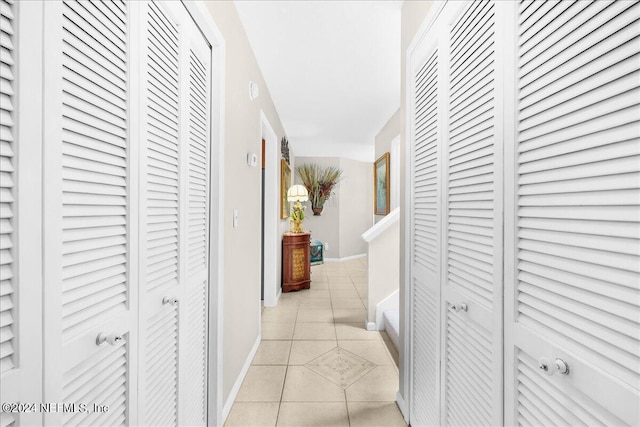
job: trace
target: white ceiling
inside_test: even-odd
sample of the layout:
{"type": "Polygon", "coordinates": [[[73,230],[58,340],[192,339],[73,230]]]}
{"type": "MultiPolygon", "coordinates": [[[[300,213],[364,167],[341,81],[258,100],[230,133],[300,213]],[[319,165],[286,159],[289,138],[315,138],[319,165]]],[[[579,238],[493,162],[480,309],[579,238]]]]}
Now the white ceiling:
{"type": "Polygon", "coordinates": [[[402,1],[260,1],[236,0],[235,4],[293,150],[296,156],[339,156],[365,161],[374,161],[374,137],[400,105],[400,25],[402,1]]]}

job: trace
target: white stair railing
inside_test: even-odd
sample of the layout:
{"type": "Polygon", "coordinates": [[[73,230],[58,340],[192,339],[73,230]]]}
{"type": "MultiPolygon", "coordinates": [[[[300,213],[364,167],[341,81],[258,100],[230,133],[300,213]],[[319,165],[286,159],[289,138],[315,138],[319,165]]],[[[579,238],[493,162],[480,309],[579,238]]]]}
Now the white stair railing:
{"type": "Polygon", "coordinates": [[[368,243],[368,296],[366,329],[371,330],[383,330],[382,312],[387,309],[397,309],[399,305],[398,295],[399,279],[399,208],[396,208],[368,230],[360,236],[368,243]]]}

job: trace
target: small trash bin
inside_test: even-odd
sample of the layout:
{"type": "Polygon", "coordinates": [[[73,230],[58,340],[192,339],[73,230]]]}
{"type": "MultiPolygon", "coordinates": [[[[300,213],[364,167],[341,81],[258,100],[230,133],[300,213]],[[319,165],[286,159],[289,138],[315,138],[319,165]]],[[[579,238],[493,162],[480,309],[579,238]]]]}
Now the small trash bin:
{"type": "Polygon", "coordinates": [[[318,240],[312,240],[310,244],[310,265],[316,265],[323,264],[324,243],[318,240]]]}

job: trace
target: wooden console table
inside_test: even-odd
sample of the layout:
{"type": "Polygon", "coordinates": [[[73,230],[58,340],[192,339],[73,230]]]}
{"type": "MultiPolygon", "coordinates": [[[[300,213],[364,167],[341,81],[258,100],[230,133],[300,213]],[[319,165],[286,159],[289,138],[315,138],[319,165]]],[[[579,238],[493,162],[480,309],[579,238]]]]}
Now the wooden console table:
{"type": "Polygon", "coordinates": [[[309,232],[299,233],[292,233],[288,232],[283,234],[283,275],[282,284],[283,292],[296,291],[302,289],[310,289],[310,238],[311,234],[309,232]]]}

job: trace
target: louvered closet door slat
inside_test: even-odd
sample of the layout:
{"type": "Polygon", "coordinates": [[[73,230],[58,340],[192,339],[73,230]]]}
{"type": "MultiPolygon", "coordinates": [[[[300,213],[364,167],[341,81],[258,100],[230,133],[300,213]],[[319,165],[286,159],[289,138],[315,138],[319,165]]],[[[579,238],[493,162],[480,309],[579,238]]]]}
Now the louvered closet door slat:
{"type": "Polygon", "coordinates": [[[82,26],[79,21],[84,21],[73,12],[64,16],[64,28],[67,35],[65,42],[66,47],[70,54],[81,58],[81,63],[87,65],[99,65],[106,78],[110,80],[124,91],[126,91],[125,83],[126,79],[124,60],[117,55],[123,52],[111,52],[103,45],[96,43],[96,40],[105,39],[105,35],[102,35],[93,29],[89,29],[89,24],[82,26]],[[85,29],[91,33],[91,36],[85,32],[85,29]]]}
{"type": "Polygon", "coordinates": [[[71,16],[77,17],[82,16],[90,26],[86,27],[90,30],[94,30],[100,34],[108,36],[101,42],[106,43],[106,47],[110,50],[119,50],[122,52],[126,52],[126,39],[121,36],[126,31],[123,25],[119,25],[120,21],[117,19],[112,19],[109,22],[116,27],[112,30],[112,26],[106,25],[101,21],[106,17],[92,2],[77,2],[79,3],[69,4],[69,8],[67,12],[71,16]]]}
{"type": "MultiPolygon", "coordinates": [[[[178,243],[178,209],[179,188],[177,180],[169,183],[165,182],[157,176],[167,176],[164,171],[175,172],[179,169],[178,147],[179,141],[178,121],[179,101],[177,95],[169,96],[161,90],[166,87],[166,83],[156,77],[150,73],[146,76],[149,80],[147,92],[149,131],[147,138],[147,157],[156,160],[154,169],[150,169],[147,178],[147,222],[163,226],[163,230],[175,230],[175,239],[171,242],[166,242],[163,246],[166,252],[175,254],[169,261],[173,267],[172,272],[178,272],[178,259],[176,250],[178,243]],[[162,201],[176,201],[175,205],[171,203],[173,215],[165,215],[167,204],[162,201]],[[161,144],[157,141],[157,136],[150,132],[159,130],[158,126],[164,130],[161,144]],[[162,103],[168,106],[164,111],[160,112],[162,103]],[[163,146],[171,147],[164,151],[163,146]]],[[[150,47],[154,44],[164,47],[165,55],[169,54],[168,46],[177,44],[178,36],[178,29],[166,16],[160,6],[150,2],[147,10],[149,68],[153,68],[152,61],[163,62],[156,50],[150,47]],[[157,36],[157,24],[155,18],[162,16],[167,26],[166,39],[157,36]]],[[[163,72],[171,79],[177,80],[179,73],[177,55],[174,50],[174,59],[163,64],[166,68],[163,72]]],[[[150,257],[147,262],[147,275],[153,275],[161,266],[154,262],[153,254],[149,253],[150,257]]],[[[146,284],[149,292],[160,284],[156,282],[146,284]]],[[[147,244],[151,244],[155,236],[147,231],[147,244]]]]}
{"type": "MultiPolygon", "coordinates": [[[[114,405],[110,407],[120,408],[125,406],[127,389],[126,382],[127,361],[126,342],[121,345],[115,346],[98,353],[66,373],[63,378],[65,382],[64,397],[64,402],[95,402],[101,404],[114,405]],[[77,375],[76,371],[83,371],[77,375]]],[[[105,413],[96,412],[86,413],[76,413],[70,412],[63,414],[63,425],[104,425],[108,422],[112,422],[112,425],[125,425],[125,411],[110,411],[105,413]]]]}
{"type": "MultiPolygon", "coordinates": [[[[413,185],[415,190],[413,204],[415,208],[413,214],[414,227],[417,233],[425,238],[418,238],[414,239],[413,262],[435,274],[437,262],[435,254],[437,245],[435,236],[437,224],[436,208],[437,182],[437,135],[432,132],[423,134],[416,132],[414,145],[415,155],[413,171],[414,177],[413,185]],[[425,156],[421,153],[432,153],[425,156]]],[[[415,123],[425,123],[425,127],[435,129],[437,125],[437,95],[423,97],[423,92],[428,91],[431,85],[436,86],[437,80],[437,50],[427,59],[418,76],[416,84],[420,89],[415,95],[417,102],[415,106],[415,123]]]]}
{"type": "Polygon", "coordinates": [[[185,290],[186,310],[185,327],[182,331],[184,342],[181,372],[181,402],[184,406],[181,422],[192,425],[207,425],[207,362],[208,323],[209,225],[209,169],[211,81],[211,48],[203,38],[194,23],[190,22],[190,35],[187,52],[183,58],[188,62],[185,91],[187,95],[185,102],[188,142],[186,176],[186,193],[188,211],[185,223],[186,253],[187,282],[185,290]]]}
{"type": "Polygon", "coordinates": [[[76,81],[84,87],[89,85],[93,86],[91,92],[98,95],[102,98],[110,101],[114,103],[121,103],[126,101],[126,89],[123,84],[121,78],[116,77],[108,73],[102,74],[98,74],[95,67],[98,63],[88,58],[81,50],[69,45],[67,45],[65,52],[69,59],[65,64],[63,72],[65,76],[69,74],[74,77],[65,79],[69,81],[76,81]]]}
{"type": "MultiPolygon", "coordinates": [[[[633,174],[636,166],[634,156],[637,152],[637,145],[634,140],[632,131],[632,138],[617,144],[608,144],[603,147],[595,147],[586,153],[582,151],[569,152],[565,155],[546,158],[546,156],[538,150],[527,157],[536,161],[530,161],[518,169],[524,175],[521,181],[522,185],[556,182],[560,176],[568,180],[574,180],[582,178],[599,177],[605,177],[616,173],[633,174]],[[600,160],[594,164],[584,163],[589,160],[593,154],[600,160]]],[[[612,142],[612,137],[607,140],[612,142]]],[[[637,135],[640,137],[640,130],[637,135]]]]}
{"type": "MultiPolygon", "coordinates": [[[[16,5],[11,1],[1,0],[0,5],[0,374],[3,402],[13,402],[22,400],[18,385],[22,382],[22,371],[17,357],[20,350],[18,340],[18,307],[17,292],[19,288],[16,272],[17,235],[15,217],[17,212],[16,205],[16,189],[17,164],[15,155],[17,150],[15,106],[17,101],[16,94],[17,85],[15,67],[17,57],[16,44],[17,35],[15,30],[16,22],[16,5]]],[[[2,411],[0,415],[0,426],[16,425],[19,421],[19,415],[2,411]]]]}
{"type": "MultiPolygon", "coordinates": [[[[464,224],[467,233],[493,236],[494,189],[493,168],[486,168],[494,163],[493,146],[493,126],[494,106],[490,102],[482,108],[483,113],[467,123],[450,123],[449,132],[449,174],[448,178],[449,224],[464,224]],[[476,149],[468,152],[460,147],[472,146],[476,149]],[[464,179],[463,185],[457,182],[464,179]],[[474,216],[470,212],[478,212],[474,216]]],[[[466,265],[472,266],[469,287],[479,286],[489,293],[485,303],[490,308],[493,285],[493,252],[490,246],[484,247],[479,255],[474,255],[475,249],[458,248],[455,240],[449,240],[449,249],[450,269],[457,264],[464,271],[466,265]]],[[[453,89],[458,85],[471,80],[482,71],[477,71],[455,77],[456,73],[452,73],[450,106],[472,104],[479,95],[478,88],[489,89],[489,100],[493,99],[492,90],[493,73],[488,74],[468,90],[457,95],[453,94],[453,89]]],[[[493,20],[483,20],[484,26],[459,30],[467,33],[458,35],[472,44],[477,33],[493,34],[493,20]]],[[[494,4],[484,1],[481,7],[488,16],[493,16],[494,4]]],[[[468,15],[475,13],[473,4],[465,12],[460,19],[462,23],[468,15]]],[[[456,46],[453,42],[452,59],[457,56],[456,46]]],[[[487,54],[493,55],[493,48],[482,50],[487,54]]],[[[457,65],[452,61],[451,66],[455,71],[457,65]]],[[[493,36],[491,36],[489,45],[493,45],[493,36]]],[[[457,45],[464,46],[462,41],[457,45]]],[[[476,294],[483,292],[479,289],[476,294]]]]}
{"type": "Polygon", "coordinates": [[[51,84],[45,84],[45,100],[57,100],[57,107],[46,113],[60,117],[57,122],[45,119],[45,187],[45,217],[49,217],[44,229],[46,246],[45,275],[49,281],[44,295],[55,307],[47,305],[45,312],[45,333],[50,357],[45,363],[45,401],[93,405],[109,405],[109,412],[70,412],[45,414],[45,424],[76,425],[126,424],[130,391],[129,356],[130,324],[130,247],[131,243],[129,123],[130,119],[128,85],[129,61],[127,23],[130,17],[126,7],[113,14],[110,2],[84,2],[66,0],[45,6],[45,24],[52,30],[45,41],[45,51],[58,51],[58,56],[46,54],[44,68],[50,71],[46,77],[51,84]],[[114,345],[95,345],[98,332],[122,336],[114,345]],[[60,285],[54,286],[57,277],[60,285]]]}
{"type": "MultiPolygon", "coordinates": [[[[124,150],[116,154],[103,154],[97,150],[104,142],[95,141],[94,149],[63,141],[63,157],[74,156],[73,168],[63,167],[63,175],[71,179],[63,179],[63,207],[69,209],[78,206],[78,211],[82,211],[84,205],[103,206],[126,206],[127,187],[121,182],[114,185],[91,184],[97,178],[92,165],[97,162],[117,168],[119,175],[126,176],[126,154],[124,150]],[[83,173],[87,174],[86,180],[83,173]]],[[[63,260],[63,298],[69,283],[78,278],[101,269],[119,264],[126,265],[126,244],[121,242],[104,249],[102,253],[86,253],[82,256],[63,260]],[[119,258],[113,258],[118,255],[123,255],[119,258]]],[[[109,129],[105,122],[106,116],[99,117],[88,114],[72,107],[76,98],[64,91],[63,96],[63,105],[71,108],[63,109],[63,128],[67,128],[67,124],[83,123],[91,128],[102,128],[117,138],[120,145],[126,146],[126,133],[123,127],[109,129]]],[[[112,309],[125,309],[126,290],[108,297],[113,303],[108,305],[107,300],[96,300],[94,304],[103,302],[112,309]]],[[[86,214],[65,218],[66,230],[82,228],[82,224],[75,225],[86,217],[92,217],[87,211],[86,214]]],[[[82,241],[75,241],[72,245],[80,251],[86,250],[92,241],[83,241],[88,245],[82,245],[82,241]]],[[[78,19],[75,25],[79,31],[92,25],[88,21],[78,19]]],[[[86,320],[89,324],[94,324],[106,318],[98,311],[97,316],[86,320]]],[[[72,1],[64,3],[65,11],[69,11],[78,4],[72,1]]],[[[118,60],[122,65],[126,60],[125,53],[120,51],[118,60]]],[[[124,219],[125,215],[115,215],[113,220],[124,219]]],[[[126,110],[121,110],[118,114],[126,117],[126,110]]],[[[91,228],[99,227],[98,218],[91,228]]],[[[111,223],[109,216],[100,218],[111,223]]],[[[107,38],[104,36],[97,36],[99,41],[107,38]]],[[[78,323],[70,320],[69,327],[78,323]]],[[[86,137],[77,142],[85,142],[88,138],[86,137]]],[[[127,236],[124,234],[120,236],[126,241],[127,236]]],[[[85,308],[93,313],[90,305],[85,308]]],[[[63,252],[67,245],[63,243],[63,252]]],[[[88,97],[95,96],[89,92],[88,97]]]]}
{"type": "MultiPolygon", "coordinates": [[[[14,155],[16,150],[14,108],[15,82],[13,68],[15,63],[14,32],[15,19],[14,4],[2,1],[0,10],[3,24],[1,29],[0,48],[2,52],[0,59],[0,65],[2,69],[0,76],[0,94],[2,102],[0,104],[0,375],[4,375],[17,368],[15,358],[17,344],[15,291],[17,286],[15,275],[15,265],[14,258],[16,238],[14,222],[15,202],[15,159],[14,155]]],[[[1,413],[3,425],[15,418],[10,414],[1,413]]]]}
{"type": "Polygon", "coordinates": [[[177,352],[177,310],[172,307],[167,310],[162,310],[148,320],[147,327],[145,333],[147,341],[145,368],[146,382],[145,387],[147,395],[145,399],[147,403],[145,409],[145,420],[148,425],[164,425],[176,423],[175,393],[177,370],[177,366],[175,356],[177,352]]]}
{"type": "MultiPolygon", "coordinates": [[[[640,317],[640,227],[640,94],[639,4],[632,2],[579,2],[567,8],[550,10],[543,22],[531,22],[530,28],[520,31],[518,89],[517,201],[515,335],[525,340],[534,335],[543,338],[557,354],[543,354],[543,345],[531,347],[516,343],[516,416],[523,421],[543,420],[550,425],[576,424],[637,425],[640,421],[640,412],[628,406],[639,399],[640,369],[640,317]],[[587,364],[588,368],[571,370],[569,376],[544,376],[536,365],[542,356],[550,358],[561,357],[571,366],[587,364]],[[596,387],[592,375],[602,375],[596,387]],[[559,408],[556,401],[566,402],[559,408]]],[[[524,14],[522,3],[518,14],[524,14]]]]}
{"type": "Polygon", "coordinates": [[[184,309],[180,296],[180,257],[184,256],[179,249],[182,236],[180,232],[180,219],[184,212],[181,203],[180,177],[181,161],[180,146],[185,143],[180,134],[181,102],[177,84],[181,77],[178,44],[182,34],[178,25],[179,17],[175,12],[182,6],[150,1],[143,4],[143,48],[145,60],[142,69],[141,77],[144,105],[142,112],[145,125],[142,129],[144,144],[142,188],[141,229],[144,240],[141,244],[141,276],[140,301],[142,322],[141,333],[140,424],[157,426],[178,425],[178,375],[179,311],[184,309]],[[177,298],[178,304],[165,303],[170,298],[177,298]]]}
{"type": "Polygon", "coordinates": [[[502,286],[500,270],[501,242],[500,227],[501,198],[499,153],[501,149],[496,115],[500,112],[496,85],[498,61],[496,27],[497,4],[490,1],[465,3],[450,28],[449,39],[450,58],[448,64],[448,121],[446,169],[446,276],[443,287],[444,332],[443,369],[444,415],[448,425],[490,425],[499,423],[501,392],[498,380],[501,376],[500,332],[494,320],[502,309],[500,297],[502,286]],[[454,311],[462,303],[467,304],[467,311],[454,311]]]}
{"type": "Polygon", "coordinates": [[[560,40],[555,40],[561,36],[542,34],[549,46],[539,47],[545,51],[533,52],[530,56],[522,51],[522,78],[523,89],[530,83],[536,80],[540,83],[552,81],[573,71],[600,56],[604,56],[609,52],[621,47],[638,36],[637,25],[632,25],[638,19],[633,15],[638,13],[638,5],[633,2],[621,2],[610,4],[610,8],[596,14],[587,21],[582,15],[577,16],[576,28],[567,27],[565,34],[560,40]],[[589,58],[582,55],[585,51],[589,51],[589,58]],[[564,63],[562,69],[555,68],[560,63],[564,63]],[[577,22],[584,23],[578,27],[577,22]]]}
{"type": "MultiPolygon", "coordinates": [[[[86,75],[80,78],[81,86],[77,86],[70,82],[76,78],[77,71],[68,68],[64,70],[65,81],[64,82],[65,87],[64,90],[70,94],[78,98],[80,102],[84,101],[89,109],[91,108],[100,113],[100,107],[95,107],[102,105],[106,99],[118,108],[121,110],[108,108],[108,103],[106,112],[110,114],[115,114],[122,113],[122,109],[126,107],[124,100],[103,89],[94,82],[88,79],[86,75]],[[88,85],[93,86],[95,91],[99,93],[98,95],[91,93],[87,93],[82,88],[88,85]]],[[[117,117],[121,119],[118,124],[122,124],[122,120],[127,118],[121,115],[117,117]]]]}
{"type": "Polygon", "coordinates": [[[208,227],[206,227],[208,220],[208,152],[209,142],[207,137],[208,131],[205,124],[204,130],[202,124],[207,122],[207,110],[199,103],[206,99],[207,81],[206,69],[192,50],[190,54],[190,115],[189,176],[189,235],[189,270],[195,273],[207,268],[207,255],[208,227]]]}
{"type": "Polygon", "coordinates": [[[438,352],[439,297],[438,280],[439,263],[437,258],[438,248],[438,210],[439,180],[438,176],[439,100],[438,78],[440,69],[438,49],[436,45],[415,68],[412,113],[413,124],[412,135],[412,210],[411,214],[412,222],[411,278],[412,298],[412,370],[413,374],[411,412],[411,424],[416,425],[437,425],[439,420],[438,395],[439,391],[438,352]]]}

